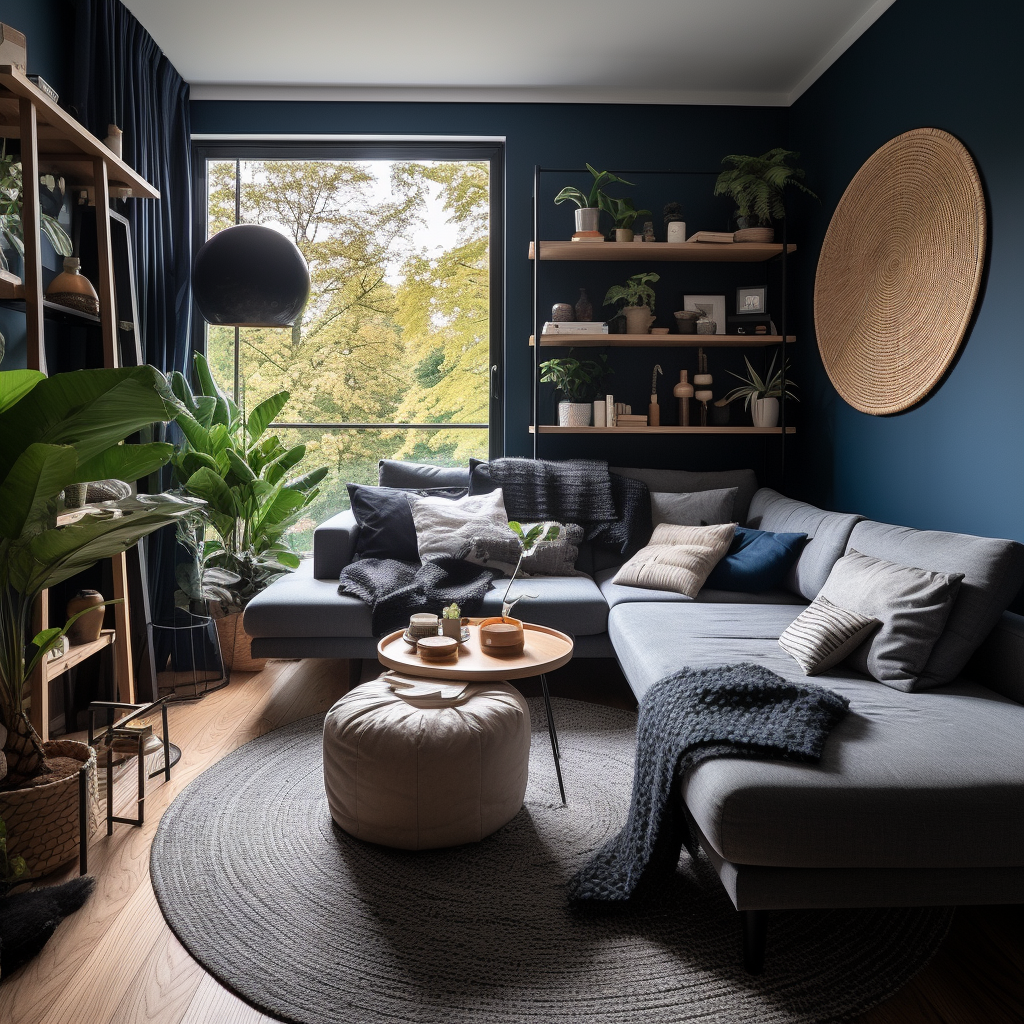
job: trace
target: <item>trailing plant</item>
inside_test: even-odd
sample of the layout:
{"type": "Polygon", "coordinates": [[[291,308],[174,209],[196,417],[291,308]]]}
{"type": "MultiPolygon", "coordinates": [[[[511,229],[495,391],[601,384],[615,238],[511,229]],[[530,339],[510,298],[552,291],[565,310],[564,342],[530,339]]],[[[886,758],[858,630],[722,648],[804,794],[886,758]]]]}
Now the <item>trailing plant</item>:
{"type": "Polygon", "coordinates": [[[634,275],[627,280],[624,285],[616,285],[611,287],[606,294],[604,301],[605,305],[620,303],[623,307],[647,305],[653,312],[654,306],[655,294],[651,284],[658,282],[661,277],[656,273],[648,272],[634,275]]]}
{"type": "Polygon", "coordinates": [[[540,364],[542,382],[554,383],[557,389],[563,393],[568,401],[578,403],[590,401],[597,392],[603,380],[614,372],[607,366],[607,355],[602,355],[599,361],[591,360],[579,360],[573,357],[571,348],[567,357],[547,360],[540,364]]]}
{"type": "MultiPolygon", "coordinates": [[[[21,158],[7,153],[5,144],[0,150],[0,234],[9,246],[20,255],[24,255],[24,241],[22,217],[22,198],[23,190],[21,158]]],[[[63,256],[70,256],[73,252],[72,241],[58,221],[50,215],[40,211],[40,224],[42,232],[51,243],[56,252],[63,256]]]]}
{"type": "Polygon", "coordinates": [[[179,527],[179,539],[193,555],[192,563],[178,566],[178,604],[204,600],[220,604],[212,610],[225,614],[243,609],[251,598],[301,563],[285,535],[319,493],[318,485],[329,472],[325,466],[304,474],[291,473],[306,455],[303,443],[289,448],[267,430],[289,399],[289,391],[280,391],[255,407],[247,417],[214,381],[206,358],[196,353],[194,366],[201,393],[195,394],[182,373],[174,372],[169,385],[184,407],[175,419],[185,438],[171,458],[175,484],[207,505],[179,527]]]}
{"type": "Polygon", "coordinates": [[[509,521],[508,525],[518,541],[520,550],[520,555],[502,600],[502,617],[509,617],[516,603],[524,598],[535,598],[536,595],[522,594],[509,604],[508,596],[524,557],[538,544],[544,541],[552,541],[557,539],[561,527],[557,524],[550,524],[545,529],[545,524],[536,524],[526,531],[518,521],[509,521]]]}
{"type": "Polygon", "coordinates": [[[770,225],[773,219],[785,218],[784,189],[791,186],[814,198],[819,198],[801,182],[806,173],[802,169],[791,166],[787,161],[799,158],[800,153],[777,148],[757,157],[741,155],[728,155],[722,159],[722,164],[731,164],[732,168],[721,172],[714,185],[714,195],[727,195],[737,204],[736,217],[756,215],[763,225],[770,225]]]}
{"type": "Polygon", "coordinates": [[[615,227],[619,229],[632,229],[635,222],[640,216],[651,216],[651,211],[646,209],[636,210],[631,199],[603,196],[601,200],[602,208],[612,216],[615,227]]]}
{"type": "Polygon", "coordinates": [[[154,471],[169,461],[173,449],[168,443],[122,444],[124,439],[155,422],[175,417],[179,408],[162,374],[151,366],[83,370],[48,377],[34,370],[0,371],[0,569],[0,718],[8,731],[4,747],[9,769],[5,786],[16,786],[46,771],[42,745],[23,710],[25,683],[50,649],[58,644],[70,625],[45,629],[31,639],[28,632],[33,607],[41,592],[56,585],[104,558],[125,551],[142,537],[192,512],[198,503],[167,494],[138,495],[89,508],[74,523],[58,526],[62,490],[73,484],[108,478],[133,481],[154,471]]]}
{"type": "Polygon", "coordinates": [[[607,185],[616,184],[633,185],[609,171],[598,171],[587,162],[586,167],[594,179],[588,194],[573,186],[568,186],[562,189],[554,199],[556,205],[568,201],[574,202],[580,208],[604,208],[602,201],[608,198],[603,190],[607,185]]]}
{"type": "MultiPolygon", "coordinates": [[[[774,354],[769,369],[763,380],[752,367],[748,357],[744,357],[748,373],[747,378],[729,371],[728,372],[742,382],[741,386],[735,388],[720,401],[723,406],[739,398],[744,398],[744,408],[749,409],[751,399],[779,398],[783,395],[782,378],[782,369],[775,371],[776,356],[774,354]]],[[[787,399],[799,402],[799,398],[789,389],[798,386],[787,377],[785,394],[787,399]]],[[[789,368],[788,360],[785,365],[787,372],[789,368]]]]}

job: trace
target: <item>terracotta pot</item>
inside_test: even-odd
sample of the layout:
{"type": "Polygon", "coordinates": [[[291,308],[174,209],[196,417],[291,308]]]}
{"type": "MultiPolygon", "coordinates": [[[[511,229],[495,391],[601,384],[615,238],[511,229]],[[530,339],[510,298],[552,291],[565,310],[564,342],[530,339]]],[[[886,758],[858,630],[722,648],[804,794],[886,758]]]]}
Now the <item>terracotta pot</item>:
{"type": "Polygon", "coordinates": [[[257,672],[264,668],[268,659],[251,657],[251,638],[245,633],[243,625],[243,616],[240,611],[214,619],[219,637],[222,658],[225,674],[236,669],[241,672],[257,672]]]}
{"type": "Polygon", "coordinates": [[[69,629],[67,636],[72,647],[95,641],[99,638],[106,609],[102,605],[104,598],[100,592],[93,590],[81,590],[67,603],[66,612],[68,618],[86,608],[95,607],[94,611],[85,612],[69,629]]]}

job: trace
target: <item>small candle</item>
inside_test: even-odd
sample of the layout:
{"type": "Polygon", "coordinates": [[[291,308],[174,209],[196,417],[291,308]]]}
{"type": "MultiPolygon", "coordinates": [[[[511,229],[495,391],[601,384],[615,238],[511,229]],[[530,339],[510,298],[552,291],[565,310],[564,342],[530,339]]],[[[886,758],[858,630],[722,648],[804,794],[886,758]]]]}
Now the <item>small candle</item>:
{"type": "Polygon", "coordinates": [[[409,631],[412,636],[425,636],[437,633],[438,625],[438,615],[430,613],[416,613],[410,616],[409,627],[409,631]]]}

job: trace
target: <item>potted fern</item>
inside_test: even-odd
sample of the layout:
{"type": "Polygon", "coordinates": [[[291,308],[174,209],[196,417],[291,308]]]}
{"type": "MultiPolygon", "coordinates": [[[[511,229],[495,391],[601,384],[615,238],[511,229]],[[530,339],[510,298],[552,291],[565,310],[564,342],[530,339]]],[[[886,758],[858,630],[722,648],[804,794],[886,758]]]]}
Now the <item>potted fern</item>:
{"type": "Polygon", "coordinates": [[[599,171],[587,162],[586,167],[594,178],[588,193],[573,186],[564,187],[554,199],[556,206],[569,200],[579,207],[575,212],[576,232],[599,233],[600,214],[608,198],[603,190],[605,186],[612,184],[633,185],[609,171],[599,171]]]}
{"type": "Polygon", "coordinates": [[[720,173],[714,187],[714,195],[728,195],[736,204],[735,214],[738,230],[733,238],[739,242],[771,242],[774,238],[774,231],[770,226],[773,221],[785,218],[784,189],[793,187],[814,198],[818,197],[801,182],[805,175],[804,170],[790,165],[789,160],[799,159],[799,153],[776,147],[760,156],[728,155],[722,159],[722,164],[732,164],[731,168],[720,173]]]}
{"type": "MultiPolygon", "coordinates": [[[[743,383],[728,393],[721,402],[726,405],[736,399],[744,398],[744,408],[750,408],[754,427],[763,428],[777,427],[779,419],[779,400],[783,394],[782,369],[775,370],[776,356],[773,356],[768,372],[763,380],[757,373],[746,356],[747,378],[731,372],[729,373],[743,383]]],[[[794,401],[800,401],[791,389],[798,386],[787,378],[785,385],[785,398],[794,401]]]]}
{"type": "Polygon", "coordinates": [[[620,311],[626,318],[627,334],[648,334],[654,319],[653,313],[655,294],[651,285],[659,281],[661,277],[655,273],[648,272],[633,275],[622,285],[612,286],[605,295],[604,305],[622,304],[620,311]]]}
{"type": "Polygon", "coordinates": [[[602,355],[599,360],[579,360],[573,357],[571,348],[567,357],[548,360],[540,364],[542,382],[554,383],[557,389],[565,395],[565,400],[558,404],[558,426],[590,426],[591,400],[595,397],[604,378],[612,373],[607,364],[607,355],[602,355]]]}

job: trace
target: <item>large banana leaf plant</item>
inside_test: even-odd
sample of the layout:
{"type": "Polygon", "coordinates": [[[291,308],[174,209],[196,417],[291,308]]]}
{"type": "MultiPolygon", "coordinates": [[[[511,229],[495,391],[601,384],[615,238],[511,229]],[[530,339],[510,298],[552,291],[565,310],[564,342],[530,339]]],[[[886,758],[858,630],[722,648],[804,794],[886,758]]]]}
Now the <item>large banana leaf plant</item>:
{"type": "Polygon", "coordinates": [[[174,418],[179,406],[160,371],[147,367],[84,370],[47,377],[35,370],[0,371],[0,674],[0,718],[9,731],[4,748],[8,763],[7,786],[14,786],[46,771],[42,746],[23,709],[25,683],[34,668],[59,641],[68,627],[46,629],[33,638],[28,633],[33,605],[40,593],[108,556],[122,552],[144,536],[192,512],[200,503],[171,495],[140,495],[104,504],[71,524],[57,526],[61,490],[73,484],[108,478],[133,481],[154,471],[170,459],[173,447],[163,443],[123,444],[125,438],[154,422],[174,418]]]}
{"type": "Polygon", "coordinates": [[[179,527],[179,538],[195,557],[192,563],[178,566],[179,604],[199,600],[214,601],[213,614],[230,614],[244,608],[248,601],[276,579],[299,565],[299,558],[288,543],[287,532],[319,493],[318,486],[328,472],[326,466],[303,474],[292,473],[307,453],[303,444],[287,447],[268,429],[288,401],[289,392],[283,390],[256,406],[247,416],[216,385],[205,357],[196,354],[195,367],[200,393],[196,395],[183,375],[176,372],[169,377],[172,390],[184,408],[175,419],[185,440],[171,458],[175,481],[186,493],[207,502],[201,512],[179,527]]]}

